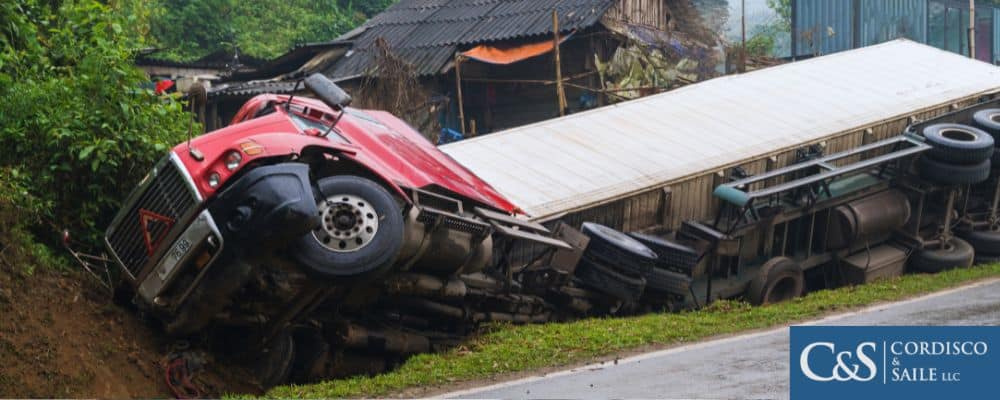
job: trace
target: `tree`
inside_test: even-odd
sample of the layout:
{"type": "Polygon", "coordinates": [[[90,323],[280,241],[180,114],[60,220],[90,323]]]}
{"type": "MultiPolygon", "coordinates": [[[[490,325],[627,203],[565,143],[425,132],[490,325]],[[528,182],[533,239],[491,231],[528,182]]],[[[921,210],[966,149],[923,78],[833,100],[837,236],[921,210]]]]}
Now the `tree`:
{"type": "Polygon", "coordinates": [[[156,96],[141,86],[148,78],[133,66],[134,51],[144,45],[140,32],[144,31],[146,15],[134,13],[142,8],[138,0],[102,1],[95,0],[14,0],[0,3],[0,66],[0,149],[0,187],[19,187],[39,202],[22,210],[25,219],[41,218],[46,221],[44,233],[49,234],[60,228],[70,228],[97,243],[99,232],[106,225],[123,198],[156,160],[164,156],[168,148],[182,139],[189,116],[173,98],[156,96]]]}
{"type": "Polygon", "coordinates": [[[361,24],[370,16],[380,12],[395,0],[362,1],[358,0],[286,0],[278,2],[259,2],[232,0],[157,0],[153,2],[154,13],[151,30],[153,42],[164,50],[158,56],[174,59],[187,60],[195,59],[219,50],[233,51],[236,46],[242,53],[261,58],[272,58],[282,54],[297,44],[332,40],[361,24]]]}

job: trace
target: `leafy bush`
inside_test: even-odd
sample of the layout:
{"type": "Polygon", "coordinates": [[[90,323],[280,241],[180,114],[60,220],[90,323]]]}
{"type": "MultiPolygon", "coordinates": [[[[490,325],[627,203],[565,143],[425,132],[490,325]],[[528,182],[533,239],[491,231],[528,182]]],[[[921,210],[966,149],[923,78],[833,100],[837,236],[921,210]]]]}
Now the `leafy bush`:
{"type": "Polygon", "coordinates": [[[151,3],[154,14],[151,23],[151,32],[159,47],[165,49],[155,55],[159,57],[187,60],[196,59],[219,50],[232,51],[235,46],[243,53],[260,58],[275,58],[297,44],[332,40],[362,23],[370,13],[376,13],[393,2],[388,0],[364,1],[337,1],[289,0],[274,2],[227,0],[159,0],[151,3]]]}
{"type": "Polygon", "coordinates": [[[46,1],[42,0],[15,0],[0,2],[0,104],[0,165],[5,174],[18,170],[25,190],[39,201],[37,210],[25,210],[25,222],[40,218],[48,222],[47,227],[34,230],[53,235],[61,226],[79,231],[78,236],[94,243],[123,198],[146,171],[173,144],[182,140],[189,117],[176,100],[157,96],[139,86],[148,78],[132,65],[134,49],[140,48],[145,15],[135,13],[142,8],[137,0],[104,2],[95,0],[46,1]]]}
{"type": "Polygon", "coordinates": [[[46,206],[42,201],[31,195],[27,188],[27,176],[15,169],[9,168],[0,168],[0,226],[4,226],[0,231],[0,269],[8,269],[14,272],[30,274],[40,262],[44,262],[52,258],[49,251],[43,246],[38,245],[29,232],[29,227],[40,222],[38,215],[46,206]]]}

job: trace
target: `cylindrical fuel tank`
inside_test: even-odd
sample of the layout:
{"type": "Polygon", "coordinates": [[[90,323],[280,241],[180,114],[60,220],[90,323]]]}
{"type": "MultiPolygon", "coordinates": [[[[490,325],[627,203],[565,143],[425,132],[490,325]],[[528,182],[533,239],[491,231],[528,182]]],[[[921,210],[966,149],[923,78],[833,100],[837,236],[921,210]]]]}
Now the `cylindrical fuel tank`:
{"type": "Polygon", "coordinates": [[[911,216],[911,205],[906,195],[897,190],[889,190],[836,207],[832,212],[831,219],[831,224],[828,231],[827,246],[831,249],[840,249],[845,248],[857,241],[890,232],[905,225],[911,216]]]}
{"type": "MultiPolygon", "coordinates": [[[[492,258],[493,244],[491,236],[479,241],[472,234],[444,227],[433,230],[423,223],[417,220],[420,211],[414,206],[407,217],[404,232],[404,243],[398,259],[398,267],[409,271],[426,273],[440,276],[452,274],[460,269],[464,273],[473,273],[481,271],[492,258]]],[[[465,218],[476,218],[470,214],[465,218]]]]}

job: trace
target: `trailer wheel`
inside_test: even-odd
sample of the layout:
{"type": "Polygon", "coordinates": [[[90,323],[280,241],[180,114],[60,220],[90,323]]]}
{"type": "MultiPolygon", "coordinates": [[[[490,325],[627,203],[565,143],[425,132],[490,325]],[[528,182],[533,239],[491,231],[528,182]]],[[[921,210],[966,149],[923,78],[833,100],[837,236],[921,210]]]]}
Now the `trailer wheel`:
{"type": "Polygon", "coordinates": [[[930,158],[946,163],[975,165],[990,159],[994,151],[995,140],[991,135],[977,128],[959,124],[937,124],[926,127],[923,131],[923,135],[933,147],[927,154],[930,158]]]}
{"type": "Polygon", "coordinates": [[[279,334],[264,347],[254,364],[253,372],[259,383],[265,390],[288,381],[292,368],[293,361],[295,357],[295,343],[291,334],[286,331],[284,331],[279,334]]]}
{"type": "Polygon", "coordinates": [[[641,276],[630,274],[624,271],[618,271],[588,257],[583,257],[576,271],[576,276],[582,285],[590,288],[598,292],[604,293],[627,303],[636,303],[642,295],[646,285],[646,280],[641,276]]]}
{"type": "Polygon", "coordinates": [[[985,131],[993,136],[996,141],[1000,135],[1000,109],[986,109],[977,112],[973,115],[973,119],[975,126],[985,131]]]}
{"type": "Polygon", "coordinates": [[[582,232],[591,239],[586,250],[592,254],[600,257],[610,262],[615,262],[637,273],[642,273],[642,266],[651,267],[657,258],[657,254],[641,242],[617,230],[594,223],[587,222],[582,225],[582,232]]]}
{"type": "Polygon", "coordinates": [[[754,305],[761,305],[772,304],[793,299],[802,295],[804,290],[804,273],[795,262],[785,257],[778,257],[770,260],[762,266],[750,284],[746,294],[747,300],[754,305]]]}
{"type": "Polygon", "coordinates": [[[914,253],[910,258],[910,267],[917,271],[932,273],[937,273],[949,269],[970,267],[974,261],[974,249],[968,242],[954,237],[944,248],[933,250],[921,250],[914,253]]]}
{"type": "Polygon", "coordinates": [[[920,176],[925,179],[934,183],[945,185],[963,185],[980,183],[989,178],[991,168],[989,160],[973,165],[961,165],[951,164],[933,159],[929,157],[921,157],[918,161],[917,165],[920,176]]]}
{"type": "Polygon", "coordinates": [[[335,176],[322,179],[317,182],[318,204],[321,223],[319,227],[294,241],[291,247],[291,254],[309,273],[320,278],[335,279],[354,277],[385,270],[393,264],[402,246],[404,221],[401,210],[391,194],[378,184],[367,179],[355,176],[335,176]]]}
{"type": "Polygon", "coordinates": [[[975,265],[982,265],[1000,263],[1000,256],[988,255],[983,255],[981,256],[977,254],[975,257],[974,262],[975,265]]]}
{"type": "Polygon", "coordinates": [[[956,234],[970,244],[974,250],[977,258],[991,256],[1000,256],[1000,232],[992,231],[963,231],[956,234]]]}
{"type": "Polygon", "coordinates": [[[329,359],[329,354],[330,346],[317,328],[309,326],[296,328],[292,336],[294,340],[295,354],[291,366],[290,381],[294,383],[307,383],[315,378],[322,378],[323,369],[326,363],[329,359]]]}

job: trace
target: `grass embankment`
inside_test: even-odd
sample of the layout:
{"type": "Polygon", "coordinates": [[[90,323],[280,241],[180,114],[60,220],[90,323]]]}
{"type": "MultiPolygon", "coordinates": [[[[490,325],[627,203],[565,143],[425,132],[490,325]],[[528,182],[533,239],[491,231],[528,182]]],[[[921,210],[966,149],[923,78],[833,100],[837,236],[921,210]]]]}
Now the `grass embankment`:
{"type": "Polygon", "coordinates": [[[696,341],[714,336],[785,325],[819,317],[834,312],[917,296],[991,277],[1000,277],[1000,263],[966,269],[954,270],[935,275],[908,275],[901,278],[862,286],[819,291],[794,301],[771,306],[750,308],[747,304],[732,302],[718,302],[703,310],[674,314],[656,314],[626,318],[591,319],[568,323],[503,327],[471,339],[468,344],[444,353],[419,355],[411,358],[399,369],[382,375],[329,381],[310,385],[277,387],[266,395],[276,397],[322,397],[329,398],[381,396],[406,389],[428,385],[436,385],[487,378],[505,374],[593,361],[597,358],[650,346],[664,346],[696,341]]]}

